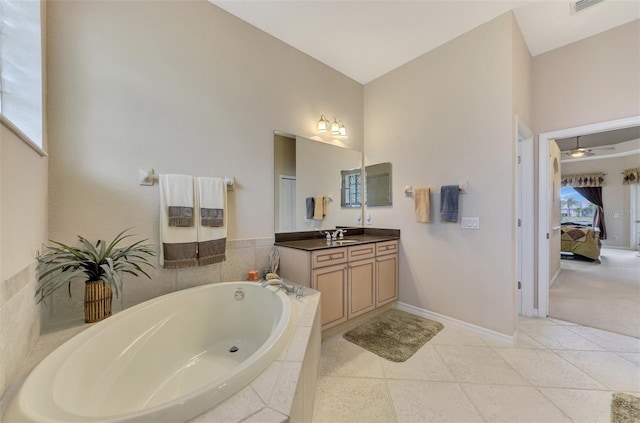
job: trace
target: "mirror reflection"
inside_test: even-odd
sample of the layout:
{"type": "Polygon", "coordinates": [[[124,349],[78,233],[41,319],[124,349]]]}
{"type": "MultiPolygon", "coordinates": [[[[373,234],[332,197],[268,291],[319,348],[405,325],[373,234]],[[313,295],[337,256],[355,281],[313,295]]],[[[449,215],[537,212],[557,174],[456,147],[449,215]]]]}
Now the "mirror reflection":
{"type": "Polygon", "coordinates": [[[392,206],[391,177],[391,163],[389,162],[366,166],[365,168],[366,182],[366,203],[367,207],[384,206],[392,206]]]}
{"type": "Polygon", "coordinates": [[[362,153],[357,151],[281,132],[275,130],[274,139],[274,200],[275,232],[308,231],[318,229],[331,229],[337,226],[361,226],[362,188],[362,153]]]}

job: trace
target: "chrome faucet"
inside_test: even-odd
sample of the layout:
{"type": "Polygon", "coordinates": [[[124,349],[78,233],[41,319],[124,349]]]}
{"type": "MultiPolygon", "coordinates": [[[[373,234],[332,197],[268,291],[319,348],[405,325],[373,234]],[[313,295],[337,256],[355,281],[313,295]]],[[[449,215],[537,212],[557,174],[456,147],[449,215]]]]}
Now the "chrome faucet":
{"type": "Polygon", "coordinates": [[[341,240],[347,231],[346,229],[337,229],[331,236],[331,237],[334,241],[338,236],[341,240]]]}
{"type": "Polygon", "coordinates": [[[266,280],[260,285],[263,287],[271,286],[276,285],[280,287],[282,289],[288,294],[295,292],[295,288],[294,285],[286,283],[281,279],[269,279],[271,280],[266,280]]]}
{"type": "Polygon", "coordinates": [[[321,234],[321,235],[326,237],[327,242],[330,242],[332,238],[332,236],[330,232],[328,231],[323,231],[319,229],[316,230],[321,234]]]}

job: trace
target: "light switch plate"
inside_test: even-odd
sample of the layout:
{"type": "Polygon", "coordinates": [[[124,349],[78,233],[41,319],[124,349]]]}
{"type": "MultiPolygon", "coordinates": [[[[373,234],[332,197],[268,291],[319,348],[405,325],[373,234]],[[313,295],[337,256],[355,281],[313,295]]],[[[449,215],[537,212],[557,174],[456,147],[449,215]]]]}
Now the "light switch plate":
{"type": "Polygon", "coordinates": [[[461,222],[461,227],[464,229],[479,229],[479,217],[462,217],[461,222]]]}

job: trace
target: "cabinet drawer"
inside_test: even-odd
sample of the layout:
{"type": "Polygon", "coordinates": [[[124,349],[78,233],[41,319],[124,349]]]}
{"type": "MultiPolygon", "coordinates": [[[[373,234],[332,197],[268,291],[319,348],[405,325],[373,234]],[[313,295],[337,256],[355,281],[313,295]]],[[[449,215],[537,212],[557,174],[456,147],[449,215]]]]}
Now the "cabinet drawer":
{"type": "Polygon", "coordinates": [[[346,263],[348,258],[347,247],[341,248],[329,249],[317,251],[312,252],[311,262],[312,268],[322,267],[346,263]]]}
{"type": "Polygon", "coordinates": [[[367,244],[355,246],[348,247],[348,261],[360,260],[365,259],[374,258],[376,253],[376,244],[370,243],[372,244],[367,244]]]}
{"type": "Polygon", "coordinates": [[[399,252],[398,251],[398,243],[397,239],[392,241],[380,242],[376,244],[376,255],[380,256],[381,255],[391,254],[399,252]]]}

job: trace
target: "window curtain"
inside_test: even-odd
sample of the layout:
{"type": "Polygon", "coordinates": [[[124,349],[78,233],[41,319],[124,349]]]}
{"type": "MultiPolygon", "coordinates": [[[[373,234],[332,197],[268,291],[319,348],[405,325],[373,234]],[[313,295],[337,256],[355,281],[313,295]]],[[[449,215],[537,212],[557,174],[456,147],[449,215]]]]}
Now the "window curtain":
{"type": "Polygon", "coordinates": [[[607,237],[604,215],[604,211],[602,195],[602,189],[600,186],[596,187],[574,187],[575,191],[582,195],[583,197],[596,206],[593,222],[593,228],[598,227],[600,230],[600,239],[606,239],[607,237]]]}
{"type": "Polygon", "coordinates": [[[584,173],[586,174],[563,175],[561,179],[561,187],[600,187],[605,185],[604,180],[604,173],[584,173]]]}
{"type": "Polygon", "coordinates": [[[640,177],[640,168],[635,168],[633,169],[628,169],[623,171],[623,185],[638,184],[640,184],[639,175],[640,177]]]}

